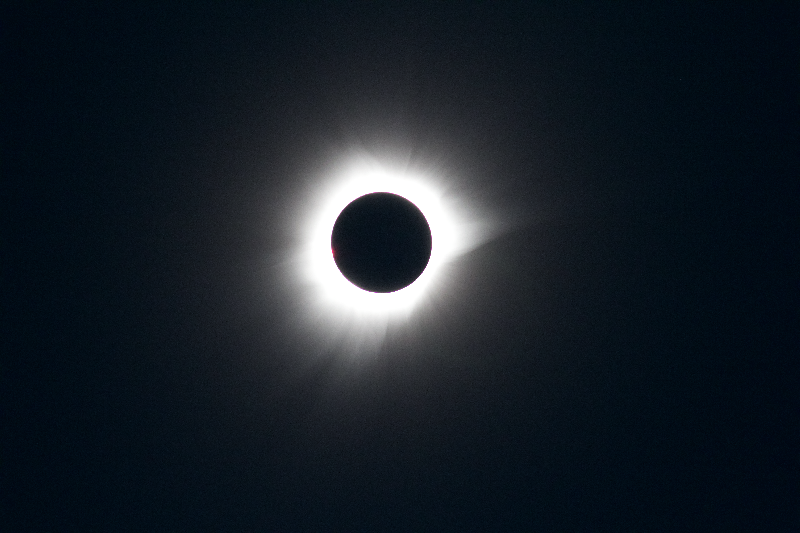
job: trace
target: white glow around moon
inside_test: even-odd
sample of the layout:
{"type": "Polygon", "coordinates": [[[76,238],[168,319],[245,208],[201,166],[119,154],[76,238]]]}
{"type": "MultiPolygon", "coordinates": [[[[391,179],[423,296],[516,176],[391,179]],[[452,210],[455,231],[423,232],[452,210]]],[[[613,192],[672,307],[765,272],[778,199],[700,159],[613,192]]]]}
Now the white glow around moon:
{"type": "Polygon", "coordinates": [[[458,198],[454,192],[453,181],[436,174],[401,164],[395,165],[364,154],[355,154],[327,171],[331,172],[314,180],[313,187],[295,214],[297,242],[286,270],[287,279],[302,292],[301,305],[305,305],[306,326],[316,334],[346,345],[348,349],[358,352],[375,349],[383,340],[389,327],[406,323],[412,314],[426,312],[432,303],[444,297],[447,287],[447,274],[454,264],[454,260],[486,239],[490,229],[488,221],[478,220],[467,198],[458,198]],[[373,192],[390,192],[408,199],[422,211],[431,229],[432,237],[431,257],[425,270],[416,281],[407,287],[392,293],[373,293],[360,289],[345,279],[336,266],[331,251],[331,232],[338,215],[351,202],[361,196],[373,192]]]}

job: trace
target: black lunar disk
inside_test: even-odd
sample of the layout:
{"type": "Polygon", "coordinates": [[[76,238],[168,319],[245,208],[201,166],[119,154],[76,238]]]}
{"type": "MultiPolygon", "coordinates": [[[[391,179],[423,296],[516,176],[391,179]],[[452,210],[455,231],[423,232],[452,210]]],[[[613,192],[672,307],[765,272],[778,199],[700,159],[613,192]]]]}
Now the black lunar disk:
{"type": "Polygon", "coordinates": [[[399,290],[413,283],[425,269],[431,256],[432,240],[430,228],[422,212],[410,201],[396,194],[384,192],[377,192],[361,196],[346,206],[337,219],[332,230],[331,243],[335,263],[344,277],[359,288],[375,293],[387,293],[399,290]]]}

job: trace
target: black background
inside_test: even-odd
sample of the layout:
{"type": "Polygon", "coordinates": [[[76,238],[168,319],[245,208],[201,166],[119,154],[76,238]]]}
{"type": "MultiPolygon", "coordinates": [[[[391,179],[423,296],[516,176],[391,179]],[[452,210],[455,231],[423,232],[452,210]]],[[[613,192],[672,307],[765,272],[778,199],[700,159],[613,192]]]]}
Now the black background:
{"type": "Polygon", "coordinates": [[[538,6],[473,4],[416,7],[379,3],[305,4],[90,7],[2,7],[2,300],[2,492],[4,529],[16,531],[384,531],[798,531],[798,511],[798,192],[798,8],[648,4],[538,6]],[[291,229],[310,176],[353,145],[368,152],[404,150],[457,176],[466,196],[488,215],[521,221],[460,260],[454,281],[464,287],[389,335],[380,355],[360,364],[303,336],[304,313],[273,263],[295,241],[291,229]]]}

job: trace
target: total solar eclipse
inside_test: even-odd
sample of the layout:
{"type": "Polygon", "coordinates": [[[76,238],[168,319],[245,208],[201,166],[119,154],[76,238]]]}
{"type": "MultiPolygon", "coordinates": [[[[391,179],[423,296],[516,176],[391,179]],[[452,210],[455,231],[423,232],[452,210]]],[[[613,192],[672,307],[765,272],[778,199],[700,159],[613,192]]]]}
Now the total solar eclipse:
{"type": "Polygon", "coordinates": [[[430,227],[421,210],[406,198],[389,192],[376,192],[361,196],[347,205],[340,213],[333,227],[331,237],[331,247],[335,263],[342,275],[354,285],[366,291],[377,293],[388,293],[397,291],[410,285],[423,273],[431,257],[432,239],[430,227]]]}
{"type": "Polygon", "coordinates": [[[423,316],[433,319],[440,310],[447,308],[447,299],[460,289],[459,276],[466,263],[460,259],[491,237],[498,226],[493,216],[477,208],[476,201],[462,181],[438,162],[424,162],[401,150],[375,155],[353,147],[309,175],[304,194],[297,196],[293,216],[286,217],[293,243],[284,261],[268,264],[278,266],[293,307],[292,321],[302,333],[348,355],[375,355],[391,331],[414,327],[423,316]]]}

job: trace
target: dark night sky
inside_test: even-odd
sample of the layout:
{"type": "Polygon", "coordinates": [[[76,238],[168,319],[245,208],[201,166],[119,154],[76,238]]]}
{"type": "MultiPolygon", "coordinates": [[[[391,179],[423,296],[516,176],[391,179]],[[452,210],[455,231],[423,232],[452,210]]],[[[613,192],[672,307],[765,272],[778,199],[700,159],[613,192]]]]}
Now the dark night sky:
{"type": "Polygon", "coordinates": [[[3,75],[2,212],[2,519],[8,531],[795,531],[800,530],[800,382],[797,375],[800,247],[798,239],[800,16],[793,8],[629,5],[378,7],[384,3],[237,8],[220,4],[189,7],[0,7],[3,75]],[[487,214],[516,220],[492,240],[459,259],[454,292],[435,309],[390,332],[380,354],[359,363],[302,333],[303,307],[273,266],[292,243],[295,212],[313,170],[354,144],[367,151],[404,150],[459,177],[461,192],[487,214]]]}

